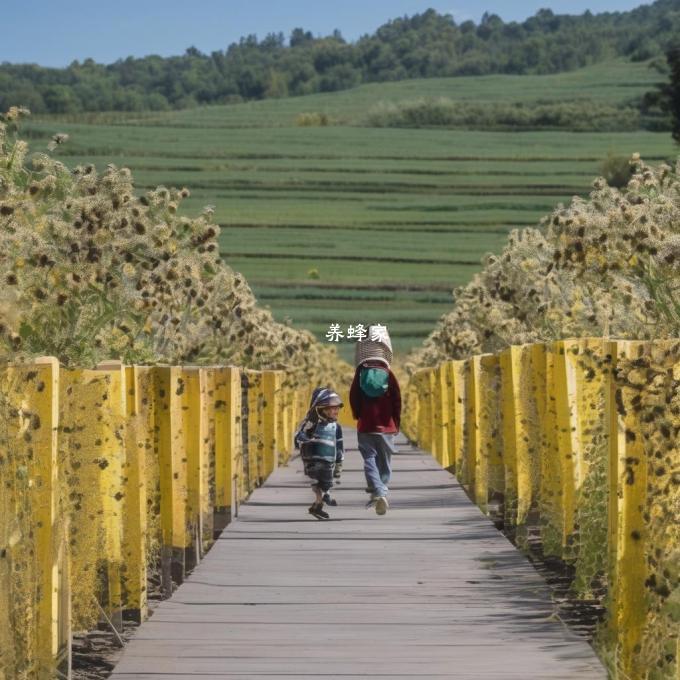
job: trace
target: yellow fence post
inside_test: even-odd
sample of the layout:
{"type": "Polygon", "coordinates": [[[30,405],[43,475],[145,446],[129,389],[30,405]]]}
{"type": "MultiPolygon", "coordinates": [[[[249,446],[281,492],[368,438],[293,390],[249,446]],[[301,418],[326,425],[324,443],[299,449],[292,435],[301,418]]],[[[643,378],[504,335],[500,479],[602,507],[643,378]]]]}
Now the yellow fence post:
{"type": "Polygon", "coordinates": [[[44,680],[54,677],[55,671],[68,672],[70,657],[69,565],[66,536],[68,519],[62,504],[63,496],[60,486],[64,479],[64,471],[58,455],[57,432],[59,425],[59,406],[60,374],[58,361],[50,356],[35,360],[35,364],[7,366],[0,374],[0,678],[33,677],[44,680]]]}
{"type": "Polygon", "coordinates": [[[185,567],[186,571],[192,570],[202,557],[203,520],[209,509],[209,484],[207,386],[206,369],[195,367],[186,367],[181,371],[185,385],[182,395],[181,403],[184,425],[184,443],[186,466],[186,532],[185,567]]]}
{"type": "Polygon", "coordinates": [[[580,457],[580,442],[577,435],[576,420],[577,416],[576,397],[576,381],[572,363],[567,359],[567,352],[574,349],[573,341],[565,340],[556,343],[554,351],[554,373],[553,378],[555,382],[557,451],[560,468],[562,511],[562,558],[568,560],[574,560],[574,534],[576,518],[576,488],[577,462],[580,457]]]}
{"type": "Polygon", "coordinates": [[[242,482],[242,443],[241,432],[242,402],[241,369],[231,366],[215,369],[214,403],[215,407],[215,485],[216,505],[214,513],[214,537],[216,538],[228,524],[236,510],[236,505],[240,499],[240,486],[242,482]]]}
{"type": "Polygon", "coordinates": [[[342,427],[355,427],[355,422],[352,413],[349,398],[349,385],[347,386],[339,386],[336,390],[342,401],[344,406],[339,411],[338,421],[342,427]]]}
{"type": "Polygon", "coordinates": [[[439,436],[440,426],[440,413],[437,408],[438,397],[437,382],[437,369],[429,367],[427,376],[428,412],[429,419],[428,430],[429,433],[427,445],[428,450],[438,462],[441,460],[440,455],[441,453],[439,445],[440,440],[439,436]]]}
{"type": "MultiPolygon", "coordinates": [[[[102,462],[107,461],[108,465],[104,466],[100,464],[102,487],[103,516],[107,526],[106,530],[107,558],[107,578],[108,602],[102,603],[111,621],[121,633],[123,629],[122,620],[123,603],[122,598],[122,546],[124,507],[123,501],[126,489],[123,477],[123,471],[125,467],[125,418],[126,414],[125,393],[125,377],[123,365],[118,362],[117,366],[101,371],[105,374],[108,391],[101,394],[101,402],[108,401],[109,407],[109,420],[103,432],[102,451],[102,462]]],[[[95,403],[96,407],[102,408],[104,403],[95,403]]]]}
{"type": "Polygon", "coordinates": [[[486,513],[488,508],[487,488],[488,484],[486,460],[482,460],[482,439],[481,424],[482,410],[481,387],[481,357],[477,355],[471,358],[468,363],[468,369],[470,376],[470,397],[468,403],[468,414],[470,426],[470,433],[466,452],[468,461],[467,465],[469,472],[469,493],[471,497],[481,510],[486,513]]]}
{"type": "Polygon", "coordinates": [[[500,386],[500,370],[498,357],[491,355],[478,355],[471,359],[471,401],[473,405],[471,427],[475,437],[470,437],[471,443],[468,447],[474,455],[474,497],[477,504],[484,513],[489,514],[489,503],[490,499],[499,500],[504,490],[504,480],[498,397],[500,386]]]}
{"type": "MultiPolygon", "coordinates": [[[[617,646],[622,670],[630,675],[636,666],[634,651],[640,643],[645,617],[645,545],[643,512],[645,507],[647,478],[647,469],[637,413],[631,402],[637,391],[620,385],[617,389],[616,400],[619,405],[617,422],[618,500],[617,555],[613,599],[616,609],[618,636],[617,646]]],[[[630,341],[616,341],[616,361],[618,365],[642,355],[645,348],[643,343],[630,341]]],[[[638,379],[640,383],[647,379],[641,374],[638,379]]]]}
{"type": "Polygon", "coordinates": [[[137,366],[126,366],[125,370],[126,402],[126,465],[125,472],[127,479],[124,507],[123,555],[125,567],[123,577],[125,614],[140,623],[148,617],[147,568],[149,557],[147,550],[147,472],[148,464],[147,457],[153,449],[153,409],[151,401],[153,391],[150,387],[151,374],[148,368],[137,366]]]}
{"type": "Polygon", "coordinates": [[[619,479],[619,452],[625,450],[625,439],[619,442],[619,434],[617,406],[617,384],[616,375],[618,351],[618,341],[609,341],[608,346],[608,351],[610,358],[610,373],[607,391],[605,397],[605,404],[608,427],[608,448],[607,491],[608,507],[607,514],[608,528],[607,551],[607,576],[609,585],[607,589],[608,611],[608,631],[610,638],[615,641],[618,635],[618,618],[616,612],[616,600],[618,589],[616,585],[617,569],[619,507],[618,489],[619,479]]]}
{"type": "Polygon", "coordinates": [[[617,382],[615,396],[617,411],[616,456],[618,465],[617,484],[618,516],[616,557],[613,568],[614,584],[611,600],[620,671],[631,677],[643,677],[650,667],[659,668],[660,677],[669,677],[680,670],[677,659],[670,662],[673,652],[672,636],[678,634],[678,625],[672,613],[672,590],[678,578],[678,546],[680,531],[677,515],[680,504],[680,491],[671,478],[677,473],[678,447],[677,432],[680,427],[675,396],[680,378],[680,341],[669,340],[650,342],[616,341],[617,382]]]}
{"type": "Polygon", "coordinates": [[[534,513],[531,519],[532,523],[538,523],[540,515],[539,508],[541,481],[541,453],[542,449],[541,438],[546,418],[547,403],[546,388],[546,359],[547,353],[545,343],[536,343],[523,346],[524,365],[529,370],[525,372],[525,398],[524,407],[527,424],[527,454],[531,477],[531,498],[530,513],[534,513]]]}
{"type": "Polygon", "coordinates": [[[265,476],[264,409],[263,371],[247,369],[245,373],[248,380],[248,396],[247,400],[248,408],[248,445],[248,494],[263,483],[265,476]]]}
{"type": "Polygon", "coordinates": [[[424,444],[427,451],[431,452],[436,458],[436,451],[434,451],[435,443],[435,422],[434,405],[435,401],[434,396],[434,383],[433,368],[427,368],[424,378],[425,388],[424,390],[425,420],[426,425],[425,430],[424,444]]]}
{"type": "Polygon", "coordinates": [[[123,481],[125,458],[125,409],[122,366],[118,362],[111,370],[61,370],[60,401],[61,435],[59,445],[61,458],[68,463],[68,481],[71,516],[70,537],[73,624],[76,629],[90,629],[100,618],[99,604],[115,627],[122,631],[122,540],[125,488],[123,481]]]}
{"type": "Polygon", "coordinates": [[[161,549],[163,590],[168,598],[172,593],[172,583],[181,584],[186,575],[185,556],[186,549],[190,544],[190,538],[187,531],[187,473],[185,439],[182,406],[182,396],[187,386],[180,367],[172,366],[156,367],[157,375],[157,411],[156,415],[159,431],[160,502],[162,541],[161,549]]]}
{"type": "Polygon", "coordinates": [[[541,460],[539,510],[542,522],[541,535],[543,551],[545,555],[561,557],[566,540],[566,524],[563,490],[563,466],[560,456],[558,414],[558,400],[562,405],[562,398],[558,396],[559,391],[565,389],[565,379],[561,377],[559,352],[562,347],[559,342],[546,344],[545,369],[546,400],[545,419],[541,434],[541,460]]]}
{"type": "Polygon", "coordinates": [[[201,502],[202,514],[202,526],[201,549],[202,554],[206,553],[214,542],[214,519],[216,507],[216,388],[217,366],[209,366],[204,368],[205,376],[205,395],[204,399],[205,421],[207,429],[205,436],[206,452],[206,474],[205,478],[206,496],[201,502]]]}
{"type": "Polygon", "coordinates": [[[463,361],[466,399],[464,406],[464,418],[466,434],[463,447],[461,451],[462,455],[460,476],[459,481],[464,484],[469,495],[474,501],[475,485],[477,434],[476,430],[473,373],[474,358],[463,361]]]}
{"type": "Polygon", "coordinates": [[[36,409],[40,415],[40,423],[32,422],[32,434],[35,438],[35,448],[40,451],[36,461],[38,476],[36,493],[42,496],[34,516],[37,543],[36,562],[39,570],[38,579],[40,598],[39,607],[38,649],[43,651],[41,662],[42,670],[56,668],[61,672],[70,671],[71,661],[71,617],[68,544],[67,540],[68,518],[60,500],[65,477],[58,461],[59,401],[60,389],[60,365],[55,357],[42,357],[35,360],[37,371],[34,396],[36,409]]]}
{"type": "Polygon", "coordinates": [[[467,369],[464,361],[454,360],[451,363],[452,381],[454,402],[453,407],[453,428],[454,432],[453,443],[453,456],[452,463],[455,469],[455,475],[460,483],[465,483],[464,462],[466,453],[469,424],[467,422],[467,408],[469,381],[467,375],[467,369]]]}
{"type": "Polygon", "coordinates": [[[531,386],[527,382],[528,367],[525,362],[531,346],[511,346],[500,353],[502,407],[501,411],[505,468],[505,521],[507,525],[516,529],[523,527],[532,503],[532,479],[531,460],[529,448],[529,417],[527,400],[531,395],[531,386]]]}
{"type": "Polygon", "coordinates": [[[286,372],[278,369],[276,381],[278,406],[279,410],[276,422],[277,428],[276,434],[278,457],[277,466],[286,464],[291,454],[291,444],[288,432],[288,426],[287,422],[289,415],[287,412],[287,399],[286,372]]]}
{"type": "Polygon", "coordinates": [[[417,442],[419,436],[417,432],[418,428],[420,402],[417,391],[417,381],[415,373],[404,387],[402,385],[402,413],[400,425],[401,430],[409,440],[413,443],[417,442]]]}
{"type": "Polygon", "coordinates": [[[280,408],[280,395],[278,389],[278,372],[274,370],[263,370],[262,375],[263,417],[263,479],[265,479],[275,470],[278,465],[277,434],[280,408]]]}
{"type": "Polygon", "coordinates": [[[608,520],[608,479],[610,445],[609,441],[611,421],[608,406],[611,381],[612,357],[608,341],[600,338],[580,338],[568,348],[566,360],[575,385],[574,405],[575,417],[572,421],[572,428],[576,427],[577,447],[574,462],[574,471],[576,498],[576,525],[578,529],[576,571],[573,589],[581,598],[593,598],[595,582],[604,583],[608,567],[608,551],[602,549],[607,543],[609,533],[608,520]]]}
{"type": "Polygon", "coordinates": [[[430,451],[438,463],[442,464],[443,459],[442,440],[443,428],[441,403],[442,397],[439,368],[436,366],[430,369],[429,379],[430,389],[430,401],[432,428],[430,447],[430,451]]]}
{"type": "Polygon", "coordinates": [[[426,449],[426,444],[429,413],[429,396],[427,393],[426,379],[427,373],[427,369],[420,369],[415,372],[414,377],[416,384],[417,392],[415,397],[418,403],[417,420],[416,424],[417,436],[416,438],[418,446],[422,449],[426,449]]]}
{"type": "Polygon", "coordinates": [[[448,422],[446,447],[448,452],[446,469],[455,474],[456,449],[456,412],[455,403],[456,399],[455,384],[455,379],[452,360],[447,360],[442,365],[442,370],[444,371],[446,384],[447,424],[448,422]]]}
{"type": "Polygon", "coordinates": [[[437,408],[439,412],[439,431],[437,437],[437,445],[440,451],[439,460],[440,464],[445,468],[449,466],[451,456],[449,430],[450,432],[452,418],[449,401],[449,390],[451,378],[446,363],[442,363],[437,366],[435,377],[437,388],[437,408]]]}

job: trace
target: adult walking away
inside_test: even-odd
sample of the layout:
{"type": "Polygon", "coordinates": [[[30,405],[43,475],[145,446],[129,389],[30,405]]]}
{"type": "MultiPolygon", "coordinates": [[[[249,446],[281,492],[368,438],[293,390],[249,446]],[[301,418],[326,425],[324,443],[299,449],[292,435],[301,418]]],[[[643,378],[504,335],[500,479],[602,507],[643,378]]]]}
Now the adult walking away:
{"type": "Polygon", "coordinates": [[[389,507],[387,496],[391,473],[391,455],[396,452],[394,440],[400,428],[401,406],[401,394],[397,378],[390,369],[392,358],[391,342],[385,326],[377,325],[368,327],[368,339],[357,342],[355,356],[356,369],[350,391],[350,405],[354,417],[357,421],[358,446],[364,461],[364,470],[367,483],[367,491],[372,495],[368,507],[374,506],[378,515],[384,515],[389,507]]]}

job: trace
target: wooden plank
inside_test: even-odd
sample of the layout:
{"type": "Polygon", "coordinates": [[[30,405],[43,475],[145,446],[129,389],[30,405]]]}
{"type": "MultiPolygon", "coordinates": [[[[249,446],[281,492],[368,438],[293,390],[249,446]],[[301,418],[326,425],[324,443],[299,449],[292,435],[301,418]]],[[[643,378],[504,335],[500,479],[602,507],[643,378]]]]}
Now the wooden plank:
{"type": "Polygon", "coordinates": [[[340,505],[330,508],[331,521],[319,522],[306,513],[313,496],[297,456],[280,468],[241,506],[238,518],[229,525],[207,555],[170,599],[161,603],[150,620],[141,625],[120,658],[111,678],[193,678],[205,676],[242,679],[298,677],[348,678],[367,677],[401,678],[514,679],[532,677],[604,679],[607,675],[588,644],[567,629],[555,616],[548,588],[529,563],[467,497],[457,481],[431,458],[399,438],[390,493],[390,508],[384,518],[365,508],[363,463],[357,449],[355,430],[345,427],[347,453],[341,486],[333,490],[340,505]]]}

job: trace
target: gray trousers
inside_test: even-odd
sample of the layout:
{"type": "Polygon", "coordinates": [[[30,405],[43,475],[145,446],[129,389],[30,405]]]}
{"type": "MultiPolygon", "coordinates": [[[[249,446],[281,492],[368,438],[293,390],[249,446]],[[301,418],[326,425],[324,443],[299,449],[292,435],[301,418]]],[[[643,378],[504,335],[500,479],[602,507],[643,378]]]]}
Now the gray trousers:
{"type": "Polygon", "coordinates": [[[396,452],[394,444],[395,434],[373,433],[357,433],[359,449],[364,461],[364,469],[367,485],[374,490],[373,493],[378,496],[387,496],[388,490],[387,486],[391,477],[391,455],[396,452]]]}

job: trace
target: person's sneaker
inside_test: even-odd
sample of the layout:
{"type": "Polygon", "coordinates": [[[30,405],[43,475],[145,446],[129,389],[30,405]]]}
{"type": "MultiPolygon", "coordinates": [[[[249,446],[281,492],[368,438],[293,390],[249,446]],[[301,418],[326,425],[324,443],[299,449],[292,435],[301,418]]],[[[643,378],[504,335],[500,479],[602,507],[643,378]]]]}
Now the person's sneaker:
{"type": "Polygon", "coordinates": [[[384,515],[387,511],[389,505],[386,497],[380,496],[375,500],[375,504],[376,514],[380,515],[384,515]]]}
{"type": "Polygon", "coordinates": [[[330,515],[323,510],[321,504],[314,503],[307,511],[318,519],[329,519],[330,515]]]}
{"type": "Polygon", "coordinates": [[[332,499],[330,495],[328,492],[324,493],[322,499],[324,503],[330,506],[337,506],[337,500],[333,498],[332,499]]]}

